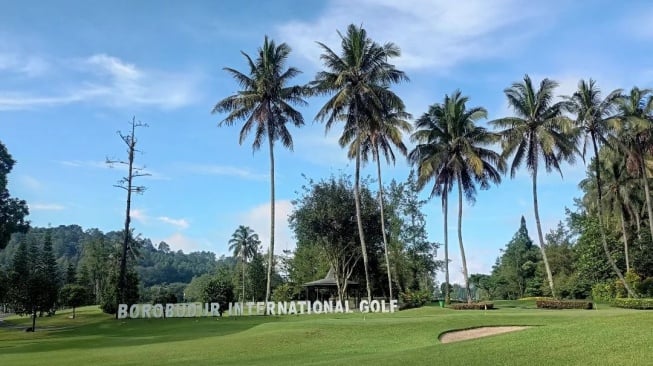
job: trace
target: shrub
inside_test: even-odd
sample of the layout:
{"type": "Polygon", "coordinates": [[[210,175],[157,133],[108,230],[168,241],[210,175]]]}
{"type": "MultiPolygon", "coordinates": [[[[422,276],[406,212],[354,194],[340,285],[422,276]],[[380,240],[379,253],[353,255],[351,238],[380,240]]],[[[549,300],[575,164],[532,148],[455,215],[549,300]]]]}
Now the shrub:
{"type": "Polygon", "coordinates": [[[290,285],[291,284],[285,283],[281,284],[275,288],[271,295],[272,301],[277,302],[281,302],[288,301],[292,300],[293,294],[293,290],[290,285]]]}
{"type": "Polygon", "coordinates": [[[427,290],[416,291],[408,290],[405,292],[400,293],[400,298],[402,303],[400,307],[401,310],[413,308],[417,308],[422,306],[431,300],[431,295],[429,291],[427,290]]]}
{"type": "Polygon", "coordinates": [[[589,310],[593,308],[593,304],[591,301],[573,300],[540,300],[536,302],[537,308],[546,309],[587,309],[589,310]]]}
{"type": "Polygon", "coordinates": [[[550,300],[554,300],[554,298],[550,297],[524,297],[517,300],[522,301],[535,301],[550,300]]]}
{"type": "Polygon", "coordinates": [[[592,286],[592,297],[594,301],[608,302],[616,297],[616,290],[613,282],[605,282],[603,283],[598,283],[592,286]]]}
{"type": "Polygon", "coordinates": [[[653,309],[653,298],[618,298],[613,301],[613,305],[617,307],[633,309],[643,309],[641,310],[649,309],[653,309]]]}
{"type": "Polygon", "coordinates": [[[481,302],[477,303],[466,303],[452,304],[449,306],[451,309],[458,310],[489,310],[494,309],[494,304],[491,302],[481,302]]]}
{"type": "MultiPolygon", "coordinates": [[[[639,288],[641,281],[640,276],[632,270],[627,271],[624,276],[625,281],[628,283],[631,289],[635,289],[639,288]]],[[[627,291],[621,280],[616,279],[615,282],[616,298],[624,298],[628,297],[627,291]]]]}
{"type": "Polygon", "coordinates": [[[640,283],[638,291],[640,292],[642,296],[649,297],[653,297],[653,277],[649,277],[645,279],[640,283]]]}

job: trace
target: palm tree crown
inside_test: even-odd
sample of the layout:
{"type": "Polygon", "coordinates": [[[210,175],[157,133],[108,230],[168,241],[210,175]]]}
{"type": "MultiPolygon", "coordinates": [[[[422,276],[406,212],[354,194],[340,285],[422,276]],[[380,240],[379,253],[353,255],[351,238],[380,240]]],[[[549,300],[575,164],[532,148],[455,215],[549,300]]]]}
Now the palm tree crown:
{"type": "Polygon", "coordinates": [[[274,250],[275,215],[274,142],[280,140],[283,146],[291,150],[293,149],[293,143],[291,135],[286,126],[288,122],[298,126],[304,125],[304,121],[301,113],[294,109],[293,105],[307,105],[303,97],[310,95],[310,89],[303,86],[287,86],[291,79],[299,74],[299,70],[293,67],[285,68],[285,64],[291,49],[284,43],[277,45],[266,36],[263,45],[258,51],[258,56],[255,61],[247,54],[241,51],[248,63],[250,70],[248,76],[232,68],[224,68],[239,83],[243,90],[218,102],[213,109],[212,113],[229,112],[227,116],[219,125],[232,125],[239,120],[245,121],[240,133],[239,141],[241,145],[251,130],[256,129],[252,147],[256,152],[261,146],[263,141],[266,137],[269,145],[270,167],[270,188],[271,216],[270,242],[268,258],[266,294],[265,301],[269,299],[271,292],[271,284],[274,250]]]}
{"type": "Polygon", "coordinates": [[[324,52],[320,55],[326,70],[318,72],[312,84],[314,92],[318,94],[333,94],[316,115],[316,119],[325,123],[326,132],[330,129],[335,122],[343,121],[345,125],[341,143],[343,147],[350,141],[357,141],[355,157],[356,167],[354,188],[358,229],[365,271],[368,300],[371,300],[367,253],[361,218],[359,184],[360,176],[361,144],[365,131],[370,132],[376,130],[372,125],[384,119],[384,112],[391,111],[404,112],[404,103],[396,94],[389,89],[390,85],[407,79],[406,75],[387,61],[400,55],[400,49],[392,43],[380,45],[368,37],[365,30],[352,24],[348,27],[346,35],[339,33],[342,51],[339,55],[324,44],[317,42],[324,52]]]}
{"type": "Polygon", "coordinates": [[[409,155],[409,160],[418,167],[418,184],[421,188],[429,181],[434,180],[434,185],[430,196],[437,195],[442,197],[444,215],[446,288],[448,293],[448,248],[447,227],[448,195],[454,182],[458,183],[459,199],[458,232],[463,271],[467,292],[468,301],[472,302],[462,236],[462,209],[463,195],[472,203],[476,198],[476,183],[480,184],[481,189],[488,189],[491,183],[500,183],[502,172],[506,169],[504,160],[500,154],[487,147],[499,140],[497,135],[483,128],[475,125],[476,121],[487,116],[486,109],[479,107],[467,108],[468,97],[463,96],[459,90],[450,95],[446,95],[442,104],[433,104],[429,109],[416,123],[416,131],[411,138],[418,144],[409,155]]]}

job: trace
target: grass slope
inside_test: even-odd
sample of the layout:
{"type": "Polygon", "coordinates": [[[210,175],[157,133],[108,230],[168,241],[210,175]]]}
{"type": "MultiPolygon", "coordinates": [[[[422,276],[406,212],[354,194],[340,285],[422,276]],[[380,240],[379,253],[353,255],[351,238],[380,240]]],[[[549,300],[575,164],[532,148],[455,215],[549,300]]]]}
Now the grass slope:
{"type": "Polygon", "coordinates": [[[52,318],[37,319],[37,333],[26,333],[12,326],[27,325],[29,318],[10,318],[0,329],[0,365],[177,365],[187,362],[193,365],[417,365],[436,364],[459,365],[534,365],[538,364],[591,365],[647,365],[653,358],[653,315],[649,312],[602,307],[598,310],[536,310],[530,303],[496,302],[500,309],[492,311],[459,311],[429,307],[390,314],[341,314],[265,317],[173,319],[146,319],[117,321],[91,307],[79,309],[77,319],[69,319],[70,312],[61,312],[52,318]],[[447,331],[488,325],[531,325],[535,327],[518,332],[449,344],[440,344],[437,336],[447,331]]]}

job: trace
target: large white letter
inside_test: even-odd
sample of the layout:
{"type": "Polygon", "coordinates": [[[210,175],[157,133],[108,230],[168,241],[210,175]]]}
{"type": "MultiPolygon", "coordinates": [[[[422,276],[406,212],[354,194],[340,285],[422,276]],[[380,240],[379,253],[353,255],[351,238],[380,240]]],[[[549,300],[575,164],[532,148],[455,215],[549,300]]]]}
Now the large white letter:
{"type": "Polygon", "coordinates": [[[266,305],[267,312],[266,310],[267,315],[275,315],[275,306],[274,302],[267,302],[266,305]]]}
{"type": "Polygon", "coordinates": [[[318,301],[315,301],[312,306],[312,312],[316,314],[321,314],[323,310],[323,306],[322,302],[318,301]]]}
{"type": "Polygon", "coordinates": [[[296,304],[295,301],[291,301],[289,305],[288,314],[297,314],[296,304]]]}
{"type": "Polygon", "coordinates": [[[337,313],[342,313],[344,312],[343,308],[343,304],[342,301],[336,301],[335,306],[335,310],[333,310],[337,313]]]}
{"type": "Polygon", "coordinates": [[[362,312],[369,312],[368,300],[363,300],[360,302],[359,309],[362,312]]]}
{"type": "Polygon", "coordinates": [[[219,316],[219,309],[220,307],[219,303],[210,303],[210,316],[219,316]]]}
{"type": "Polygon", "coordinates": [[[127,304],[119,304],[118,311],[118,319],[123,319],[127,318],[128,314],[128,308],[127,304]]]}
{"type": "Polygon", "coordinates": [[[379,312],[380,308],[380,304],[378,300],[372,300],[370,304],[370,311],[375,313],[379,312]]]}
{"type": "Polygon", "coordinates": [[[278,302],[277,305],[277,311],[279,315],[284,314],[282,315],[286,315],[288,314],[287,307],[287,302],[278,302]]]}
{"type": "Polygon", "coordinates": [[[175,305],[167,302],[165,312],[165,317],[168,318],[174,317],[174,307],[175,305]]]}
{"type": "Polygon", "coordinates": [[[163,317],[163,305],[161,304],[155,304],[153,308],[153,317],[155,318],[159,318],[163,317]]]}
{"type": "Polygon", "coordinates": [[[130,306],[129,312],[130,318],[134,319],[139,317],[139,308],[138,304],[134,304],[130,306]]]}
{"type": "Polygon", "coordinates": [[[391,299],[393,300],[390,300],[390,312],[395,312],[398,307],[397,302],[398,304],[398,300],[394,299],[391,299]]]}
{"type": "Polygon", "coordinates": [[[152,308],[152,305],[148,304],[143,304],[142,307],[142,317],[145,318],[150,318],[150,312],[152,308]]]}
{"type": "Polygon", "coordinates": [[[257,315],[262,315],[265,307],[265,303],[263,302],[256,302],[256,311],[257,315]]]}

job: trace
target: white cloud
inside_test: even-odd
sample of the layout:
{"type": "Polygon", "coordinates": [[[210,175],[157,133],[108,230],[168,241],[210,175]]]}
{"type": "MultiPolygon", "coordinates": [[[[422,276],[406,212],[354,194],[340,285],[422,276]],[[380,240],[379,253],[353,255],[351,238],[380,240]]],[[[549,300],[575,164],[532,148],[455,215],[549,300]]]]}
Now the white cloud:
{"type": "Polygon", "coordinates": [[[35,204],[30,204],[28,205],[30,210],[33,211],[58,211],[65,210],[66,206],[60,204],[50,203],[33,203],[35,204]]]}
{"type": "Polygon", "coordinates": [[[200,240],[198,240],[186,236],[181,233],[177,232],[168,237],[163,239],[170,246],[173,251],[181,250],[186,253],[189,253],[195,251],[203,250],[204,247],[206,247],[206,243],[204,243],[200,240]]]}
{"type": "Polygon", "coordinates": [[[269,175],[254,172],[246,168],[242,168],[224,165],[204,164],[192,164],[184,166],[187,170],[194,173],[210,175],[230,176],[253,180],[269,180],[269,175]]]}
{"type": "Polygon", "coordinates": [[[197,99],[197,87],[200,77],[197,73],[190,72],[182,73],[143,68],[106,54],[95,54],[80,60],[61,59],[51,62],[35,56],[25,57],[0,55],[0,71],[5,70],[24,73],[36,78],[40,77],[42,81],[52,92],[35,93],[18,90],[0,91],[0,110],[17,110],[85,102],[96,103],[113,107],[129,107],[142,106],[159,108],[164,110],[179,108],[190,104],[197,99]],[[50,75],[65,76],[65,82],[51,80],[50,75]]]}
{"type": "Polygon", "coordinates": [[[143,224],[147,223],[149,221],[149,217],[145,212],[144,210],[138,209],[131,209],[130,212],[131,219],[135,220],[143,224]]]}
{"type": "Polygon", "coordinates": [[[292,21],[279,27],[282,38],[292,45],[296,52],[319,66],[320,49],[314,42],[319,40],[335,50],[340,45],[336,30],[343,32],[350,23],[361,24],[373,39],[381,43],[390,41],[402,48],[402,56],[396,63],[400,68],[417,69],[430,67],[446,68],[467,60],[478,60],[501,55],[518,44],[529,33],[524,29],[537,29],[534,18],[546,19],[553,7],[543,8],[530,3],[526,6],[519,0],[499,0],[495,1],[469,0],[462,7],[459,1],[449,0],[424,1],[420,0],[360,0],[353,7],[348,0],[331,0],[320,17],[311,22],[292,21]],[[529,27],[518,27],[528,23],[529,27]]]}
{"type": "MultiPolygon", "coordinates": [[[[238,222],[253,229],[260,237],[264,253],[268,250],[270,239],[270,203],[268,202],[257,206],[239,215],[238,222]]],[[[277,200],[275,207],[275,253],[278,254],[283,250],[292,250],[295,246],[295,242],[292,238],[292,234],[288,224],[288,217],[293,208],[292,203],[288,200],[277,200]]]]}
{"type": "Polygon", "coordinates": [[[183,229],[187,229],[189,226],[189,222],[185,219],[175,219],[165,216],[161,216],[156,219],[167,224],[169,224],[183,230],[183,229]]]}
{"type": "Polygon", "coordinates": [[[25,175],[20,178],[23,185],[34,191],[40,190],[43,186],[43,183],[37,179],[31,176],[25,175]]]}

